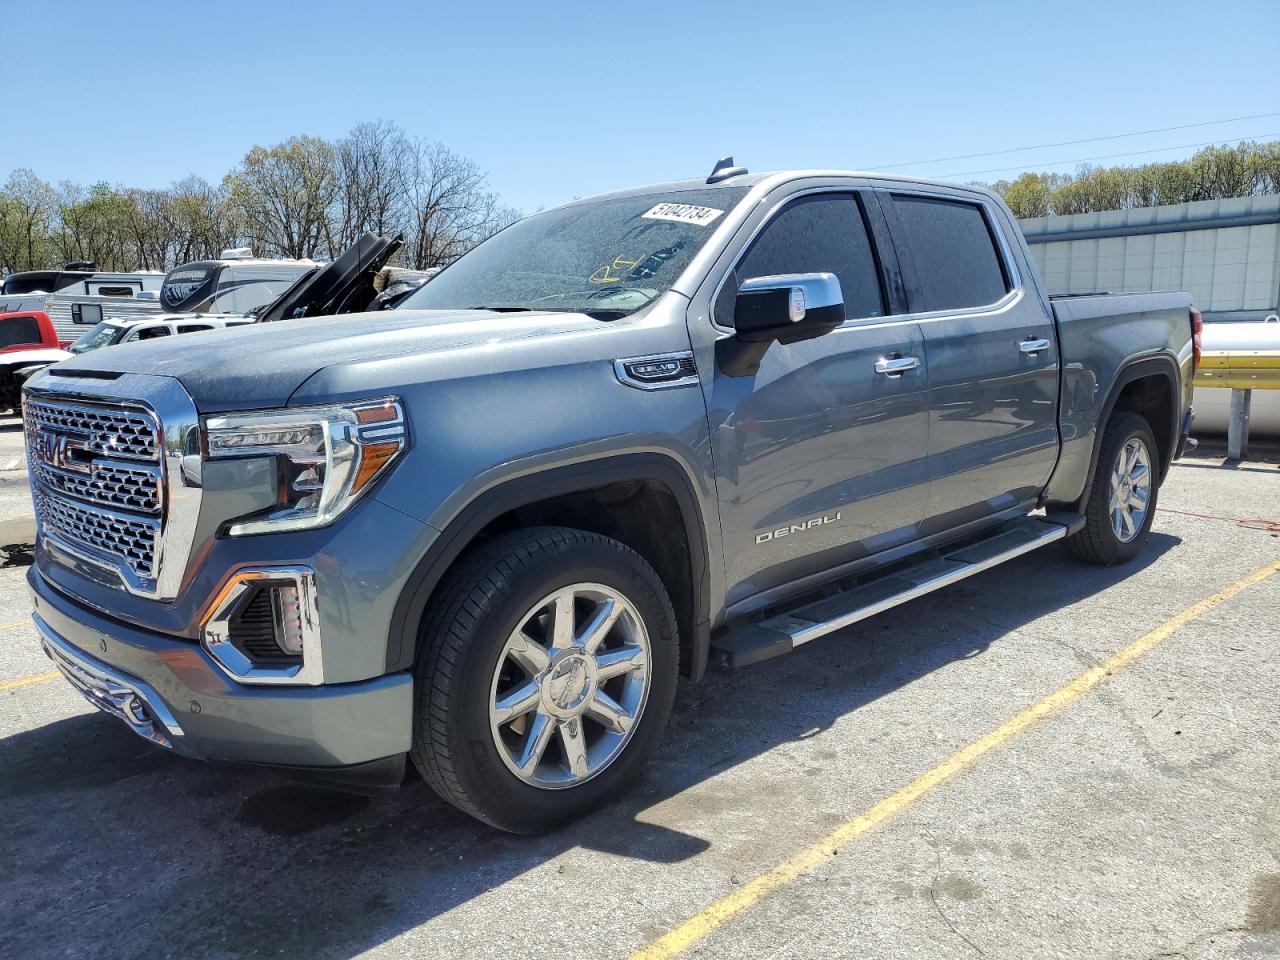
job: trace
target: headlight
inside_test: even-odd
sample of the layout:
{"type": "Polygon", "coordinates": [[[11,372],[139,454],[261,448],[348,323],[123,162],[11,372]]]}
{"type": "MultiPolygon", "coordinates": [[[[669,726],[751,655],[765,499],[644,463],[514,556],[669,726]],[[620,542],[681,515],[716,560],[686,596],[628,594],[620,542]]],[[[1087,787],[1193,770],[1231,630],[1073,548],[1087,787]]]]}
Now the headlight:
{"type": "Polygon", "coordinates": [[[278,505],[268,511],[239,519],[228,528],[231,535],[298,530],[326,525],[340,516],[407,447],[407,433],[403,410],[398,398],[387,398],[350,405],[307,407],[205,418],[204,422],[205,442],[208,459],[276,457],[279,467],[278,505]]]}

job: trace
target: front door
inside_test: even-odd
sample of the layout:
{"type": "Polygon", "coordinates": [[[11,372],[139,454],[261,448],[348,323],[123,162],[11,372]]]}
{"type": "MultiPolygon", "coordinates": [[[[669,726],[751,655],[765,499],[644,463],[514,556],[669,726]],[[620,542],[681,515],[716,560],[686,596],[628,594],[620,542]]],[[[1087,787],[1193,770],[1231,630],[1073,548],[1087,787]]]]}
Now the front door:
{"type": "Polygon", "coordinates": [[[1024,287],[1010,247],[1000,240],[1006,226],[993,207],[969,197],[889,191],[879,194],[893,233],[913,312],[923,331],[930,389],[930,486],[923,535],[942,532],[1035,502],[1055,465],[1058,448],[1057,413],[1059,362],[1055,328],[1033,287],[1024,287]]]}
{"type": "Polygon", "coordinates": [[[927,492],[927,384],[921,328],[907,316],[890,317],[863,196],[850,192],[810,194],[789,201],[767,220],[725,281],[713,305],[717,326],[730,327],[738,285],[750,278],[783,274],[832,272],[840,279],[846,322],[828,335],[792,344],[771,344],[753,376],[731,377],[717,369],[707,394],[725,553],[729,604],[868,554],[915,539],[927,492]],[[893,357],[920,359],[920,366],[901,372],[877,372],[877,362],[893,357]]]}

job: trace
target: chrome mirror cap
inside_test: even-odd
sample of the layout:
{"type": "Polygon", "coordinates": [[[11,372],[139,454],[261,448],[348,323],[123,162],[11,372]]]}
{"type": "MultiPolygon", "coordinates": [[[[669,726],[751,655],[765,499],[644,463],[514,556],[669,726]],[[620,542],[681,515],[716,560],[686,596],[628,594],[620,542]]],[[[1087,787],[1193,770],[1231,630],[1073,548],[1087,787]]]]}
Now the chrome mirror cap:
{"type": "Polygon", "coordinates": [[[803,319],[807,312],[824,307],[843,306],[843,295],[839,281],[835,274],[827,272],[815,273],[779,275],[758,277],[746,280],[739,287],[739,295],[758,294],[784,290],[788,292],[791,322],[798,322],[803,319]],[[797,302],[799,306],[798,316],[796,310],[797,302]]]}

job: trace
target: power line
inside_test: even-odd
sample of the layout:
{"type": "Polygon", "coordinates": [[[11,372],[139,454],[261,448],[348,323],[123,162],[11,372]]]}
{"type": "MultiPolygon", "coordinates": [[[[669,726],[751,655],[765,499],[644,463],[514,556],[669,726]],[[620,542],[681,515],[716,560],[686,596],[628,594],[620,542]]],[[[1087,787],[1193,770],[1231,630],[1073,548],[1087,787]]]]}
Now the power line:
{"type": "MultiPolygon", "coordinates": [[[[1037,166],[1051,166],[1072,163],[1081,163],[1161,152],[1172,150],[1196,148],[1219,144],[1239,143],[1248,140],[1257,140],[1273,137],[1280,137],[1280,132],[1222,140],[1216,140],[1199,143],[1177,145],[1138,151],[1097,156],[1068,160],[1037,162],[1037,166]]],[[[940,175],[939,179],[947,179],[1013,170],[1029,169],[1031,165],[1004,167],[940,175]]]]}
{"type": "Polygon", "coordinates": [[[1280,116],[1279,112],[1261,114],[1214,120],[1119,134],[1012,148],[994,151],[899,163],[885,164],[862,168],[871,171],[978,158],[1032,150],[1105,141],[1110,140],[1234,122],[1280,116]]]}

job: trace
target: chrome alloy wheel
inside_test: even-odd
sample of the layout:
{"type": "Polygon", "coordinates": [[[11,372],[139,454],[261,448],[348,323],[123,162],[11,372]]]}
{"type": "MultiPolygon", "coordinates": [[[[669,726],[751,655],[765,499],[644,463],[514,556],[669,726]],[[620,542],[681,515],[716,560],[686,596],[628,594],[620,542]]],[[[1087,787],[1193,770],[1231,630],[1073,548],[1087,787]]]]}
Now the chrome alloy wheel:
{"type": "Polygon", "coordinates": [[[1143,527],[1150,504],[1151,484],[1151,461],[1146,445],[1140,437],[1131,437],[1121,449],[1111,472],[1109,508],[1111,524],[1114,534],[1121,543],[1130,543],[1143,527]]]}
{"type": "Polygon", "coordinates": [[[642,714],[652,681],[650,639],[637,609],[620,592],[599,583],[578,583],[544,597],[525,614],[507,640],[498,661],[491,688],[489,714],[492,734],[502,760],[519,779],[538,788],[555,789],[576,786],[599,773],[622,752],[642,714]]]}

